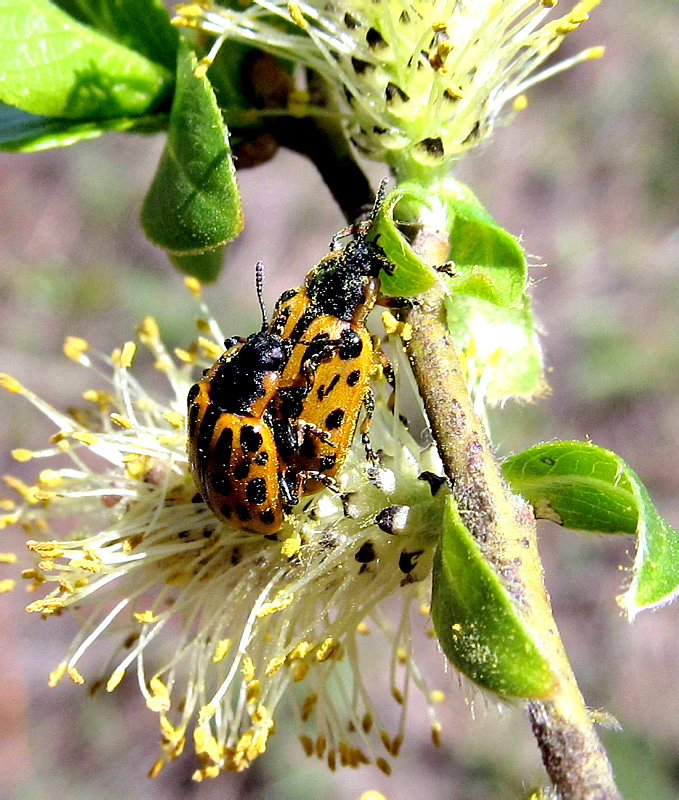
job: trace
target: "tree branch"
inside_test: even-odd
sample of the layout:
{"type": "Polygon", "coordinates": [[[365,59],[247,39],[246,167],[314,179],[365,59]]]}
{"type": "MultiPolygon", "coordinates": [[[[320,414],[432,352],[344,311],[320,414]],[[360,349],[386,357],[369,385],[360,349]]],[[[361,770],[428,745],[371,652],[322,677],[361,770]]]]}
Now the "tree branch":
{"type": "MultiPolygon", "coordinates": [[[[435,289],[417,297],[419,303],[406,313],[412,330],[407,350],[429,421],[462,518],[484,554],[503,578],[520,614],[536,636],[558,679],[554,695],[546,700],[528,702],[528,711],[534,733],[550,778],[564,800],[620,800],[608,759],[591,721],[559,636],[543,581],[543,572],[537,548],[536,525],[531,507],[507,487],[485,430],[474,409],[452,340],[442,319],[443,309],[441,292],[435,289]]],[[[445,233],[423,228],[413,243],[414,249],[431,265],[447,261],[448,241],[445,233]]]]}

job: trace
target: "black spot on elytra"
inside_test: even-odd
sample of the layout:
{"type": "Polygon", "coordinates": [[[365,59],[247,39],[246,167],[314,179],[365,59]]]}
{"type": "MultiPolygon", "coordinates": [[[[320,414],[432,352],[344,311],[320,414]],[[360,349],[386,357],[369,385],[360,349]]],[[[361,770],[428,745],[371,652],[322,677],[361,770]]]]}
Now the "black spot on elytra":
{"type": "Polygon", "coordinates": [[[231,507],[227,504],[222,504],[220,508],[221,513],[224,518],[228,519],[231,517],[232,511],[231,507]]]}
{"type": "Polygon", "coordinates": [[[251,466],[251,461],[248,459],[244,459],[238,464],[234,468],[232,472],[233,478],[237,480],[244,480],[248,476],[251,466]]]}
{"type": "Polygon", "coordinates": [[[250,521],[251,515],[248,509],[245,505],[240,504],[236,504],[234,509],[239,520],[244,522],[250,521]]]}
{"type": "Polygon", "coordinates": [[[261,522],[267,525],[273,524],[275,517],[273,509],[267,509],[259,514],[259,518],[261,522]]]}
{"type": "Polygon", "coordinates": [[[255,453],[260,449],[263,443],[263,436],[251,426],[245,424],[240,431],[240,444],[245,454],[246,453],[255,453]]]}
{"type": "Polygon", "coordinates": [[[375,552],[373,542],[369,541],[364,542],[356,553],[354,557],[357,562],[364,564],[371,562],[375,559],[375,552]]]}
{"type": "Polygon", "coordinates": [[[263,478],[259,477],[250,480],[246,486],[246,495],[248,502],[257,505],[263,504],[267,500],[268,492],[266,482],[263,478]]]}
{"type": "Polygon", "coordinates": [[[345,413],[342,409],[336,409],[327,416],[325,422],[325,426],[327,430],[332,430],[336,429],[340,427],[344,419],[345,413]]]}
{"type": "Polygon", "coordinates": [[[340,344],[338,352],[340,360],[350,360],[356,358],[361,354],[363,347],[363,343],[359,335],[353,329],[347,328],[342,331],[340,339],[340,344]]]}
{"type": "Polygon", "coordinates": [[[361,375],[360,370],[353,370],[347,377],[346,381],[347,385],[352,387],[356,385],[359,381],[361,375]]]}
{"type": "Polygon", "coordinates": [[[219,472],[214,474],[211,479],[212,487],[215,492],[224,496],[228,496],[233,489],[231,480],[229,476],[226,472],[219,472]]]}
{"type": "Polygon", "coordinates": [[[317,394],[319,400],[323,400],[323,399],[328,397],[338,383],[340,379],[340,375],[338,374],[333,377],[333,378],[327,388],[324,386],[319,387],[317,394]]]}
{"type": "Polygon", "coordinates": [[[214,450],[214,461],[223,469],[227,469],[230,463],[232,452],[233,432],[231,428],[223,428],[214,450]]]}
{"type": "Polygon", "coordinates": [[[336,455],[327,455],[325,456],[321,456],[319,460],[319,471],[326,472],[330,470],[335,466],[336,462],[336,455]]]}
{"type": "Polygon", "coordinates": [[[419,558],[423,551],[422,550],[410,553],[403,550],[399,558],[399,569],[405,574],[410,573],[415,567],[419,558]]]}

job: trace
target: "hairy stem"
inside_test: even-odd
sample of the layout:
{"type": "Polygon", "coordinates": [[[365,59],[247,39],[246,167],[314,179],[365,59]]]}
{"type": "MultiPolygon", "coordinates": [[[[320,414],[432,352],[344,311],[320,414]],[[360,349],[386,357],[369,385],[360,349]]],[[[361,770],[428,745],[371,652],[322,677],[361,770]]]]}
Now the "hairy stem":
{"type": "MultiPolygon", "coordinates": [[[[503,577],[525,622],[533,631],[558,678],[557,690],[548,700],[528,702],[528,714],[550,778],[564,800],[618,800],[620,796],[615,785],[610,764],[589,716],[559,636],[552,614],[537,548],[536,523],[530,505],[511,493],[505,482],[485,430],[474,409],[452,340],[442,319],[443,312],[442,295],[436,288],[418,297],[418,304],[406,313],[411,329],[408,353],[434,436],[462,518],[484,554],[503,577]]],[[[429,264],[439,264],[447,261],[448,243],[446,234],[424,228],[412,245],[429,264]]]]}

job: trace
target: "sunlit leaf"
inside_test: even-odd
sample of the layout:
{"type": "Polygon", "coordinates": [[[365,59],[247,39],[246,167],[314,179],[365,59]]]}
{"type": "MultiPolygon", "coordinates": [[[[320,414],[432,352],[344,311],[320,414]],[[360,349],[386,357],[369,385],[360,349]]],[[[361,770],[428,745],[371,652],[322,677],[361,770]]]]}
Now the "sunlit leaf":
{"type": "Polygon", "coordinates": [[[544,698],[552,693],[556,685],[556,676],[542,652],[538,640],[522,620],[518,609],[459,516],[451,497],[446,502],[442,540],[434,558],[432,597],[432,617],[437,637],[446,656],[456,668],[480,686],[506,697],[529,698],[544,698]]]}
{"type": "Polygon", "coordinates": [[[447,281],[451,291],[466,294],[502,306],[521,306],[527,283],[527,268],[525,255],[517,239],[497,224],[468,187],[450,178],[444,181],[441,198],[445,204],[448,221],[447,228],[450,239],[450,249],[448,257],[453,264],[455,274],[447,281]]]}
{"type": "Polygon", "coordinates": [[[638,542],[631,584],[619,601],[632,619],[641,610],[665,604],[673,599],[679,590],[679,537],[672,527],[659,515],[638,477],[620,457],[610,451],[587,442],[571,441],[556,441],[538,445],[509,458],[503,464],[503,471],[513,490],[522,495],[533,505],[537,517],[549,519],[569,528],[606,533],[637,534],[638,542]]]}
{"type": "Polygon", "coordinates": [[[151,60],[163,65],[173,73],[175,69],[176,56],[179,40],[178,31],[170,22],[170,16],[160,0],[55,0],[55,4],[62,8],[79,21],[90,26],[135,50],[151,60]]]}
{"type": "Polygon", "coordinates": [[[186,44],[181,44],[178,57],[176,90],[172,107],[167,143],[142,210],[142,224],[147,235],[153,242],[177,255],[196,254],[219,247],[234,238],[242,228],[242,213],[227,131],[209,83],[205,77],[195,75],[196,57],[186,44]]]}
{"type": "Polygon", "coordinates": [[[74,119],[116,118],[146,114],[161,108],[171,89],[174,77],[166,68],[87,26],[81,24],[64,11],[46,0],[0,0],[0,100],[30,113],[74,119]]]}
{"type": "Polygon", "coordinates": [[[482,397],[484,402],[491,405],[501,403],[509,397],[521,399],[532,399],[546,392],[547,385],[544,373],[542,351],[528,297],[524,297],[523,304],[520,308],[504,308],[480,299],[456,293],[445,299],[446,321],[470,384],[482,397]]]}

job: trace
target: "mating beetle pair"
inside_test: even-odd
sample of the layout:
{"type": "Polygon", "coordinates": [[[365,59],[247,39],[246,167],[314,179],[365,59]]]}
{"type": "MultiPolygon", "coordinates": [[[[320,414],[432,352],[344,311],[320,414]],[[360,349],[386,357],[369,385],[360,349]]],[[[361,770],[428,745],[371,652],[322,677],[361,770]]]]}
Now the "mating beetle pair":
{"type": "MultiPolygon", "coordinates": [[[[304,286],[285,292],[278,301],[269,326],[262,300],[262,264],[257,264],[257,291],[263,317],[263,329],[246,338],[227,339],[224,353],[188,394],[188,450],[191,472],[201,494],[217,516],[249,531],[274,536],[282,525],[285,510],[296,504],[301,493],[315,492],[323,485],[330,485],[349,452],[362,406],[369,398],[368,385],[373,365],[373,346],[365,322],[379,296],[380,272],[393,269],[379,245],[366,239],[379,204],[379,199],[368,221],[334,236],[329,253],[307,275],[304,286]],[[345,247],[339,247],[339,239],[351,231],[356,235],[345,247]]],[[[372,456],[365,429],[363,435],[367,453],[372,456]]]]}

